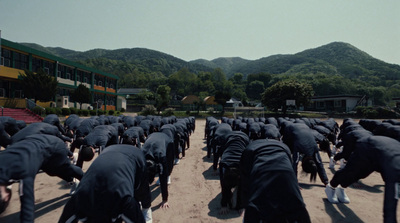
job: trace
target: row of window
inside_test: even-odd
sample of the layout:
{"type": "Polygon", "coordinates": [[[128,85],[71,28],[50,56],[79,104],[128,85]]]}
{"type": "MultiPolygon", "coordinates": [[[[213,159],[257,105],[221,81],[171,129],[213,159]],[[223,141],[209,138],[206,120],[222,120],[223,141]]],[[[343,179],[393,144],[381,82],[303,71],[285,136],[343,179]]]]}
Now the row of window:
{"type": "MultiPolygon", "coordinates": [[[[317,101],[316,104],[316,108],[325,108],[327,106],[325,101],[317,101]]],[[[346,101],[340,100],[334,100],[334,107],[342,107],[345,102],[346,101]]]]}
{"type": "MultiPolygon", "coordinates": [[[[75,68],[49,61],[32,56],[32,71],[37,73],[39,69],[43,69],[46,73],[50,75],[56,73],[57,78],[68,79],[74,81],[75,75],[75,68]],[[57,67],[57,73],[55,72],[57,67]]],[[[18,52],[3,48],[1,48],[1,65],[14,68],[23,70],[29,68],[29,56],[18,52]]],[[[117,80],[106,77],[95,75],[94,80],[94,84],[98,86],[110,88],[114,88],[116,86],[117,80]]],[[[82,71],[78,69],[76,78],[78,82],[86,83],[91,84],[91,72],[82,71]]]]}

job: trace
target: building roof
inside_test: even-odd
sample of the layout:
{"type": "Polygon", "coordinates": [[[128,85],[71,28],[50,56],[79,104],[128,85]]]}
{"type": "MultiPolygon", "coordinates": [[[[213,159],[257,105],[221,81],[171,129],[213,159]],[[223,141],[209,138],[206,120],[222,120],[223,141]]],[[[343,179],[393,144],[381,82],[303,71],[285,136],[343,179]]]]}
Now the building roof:
{"type": "Polygon", "coordinates": [[[121,95],[135,95],[140,93],[144,91],[148,91],[148,89],[144,88],[122,88],[118,89],[117,93],[121,95]]]}
{"type": "Polygon", "coordinates": [[[195,102],[201,100],[195,95],[190,95],[186,96],[181,100],[182,104],[193,104],[195,102]]]}
{"type": "Polygon", "coordinates": [[[327,95],[323,96],[315,96],[311,98],[312,100],[319,99],[335,99],[352,98],[357,98],[359,99],[363,97],[364,96],[356,95],[327,95]]]}
{"type": "Polygon", "coordinates": [[[206,105],[217,105],[217,103],[215,101],[215,97],[213,96],[209,96],[205,98],[204,97],[204,101],[206,105]]]}
{"type": "Polygon", "coordinates": [[[34,55],[49,59],[49,60],[53,60],[58,61],[63,64],[73,66],[79,68],[83,70],[88,71],[105,76],[116,79],[120,78],[116,75],[108,73],[89,67],[86,66],[79,63],[68,60],[51,54],[34,49],[30,47],[1,38],[1,43],[0,45],[19,50],[23,52],[30,53],[34,55]]]}

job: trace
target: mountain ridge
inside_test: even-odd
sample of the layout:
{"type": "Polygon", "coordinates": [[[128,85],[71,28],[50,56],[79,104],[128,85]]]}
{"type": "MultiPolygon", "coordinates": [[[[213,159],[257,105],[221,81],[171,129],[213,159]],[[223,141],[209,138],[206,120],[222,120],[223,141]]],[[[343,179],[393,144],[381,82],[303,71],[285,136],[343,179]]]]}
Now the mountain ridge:
{"type": "MultiPolygon", "coordinates": [[[[66,49],[59,47],[44,47],[37,44],[29,43],[20,43],[27,46],[67,59],[80,62],[86,65],[97,66],[94,68],[100,68],[107,72],[113,71],[113,68],[108,69],[104,64],[122,63],[126,63],[133,69],[139,69],[144,72],[160,72],[167,77],[173,73],[183,68],[187,68],[191,72],[198,73],[202,71],[210,71],[216,68],[221,68],[229,78],[236,73],[241,73],[245,76],[250,74],[266,72],[272,74],[282,74],[289,75],[297,73],[312,73],[310,74],[325,73],[331,75],[341,75],[348,78],[356,78],[363,75],[369,75],[376,76],[380,78],[399,79],[400,75],[400,65],[387,63],[372,56],[348,43],[342,42],[332,42],[321,46],[309,49],[293,54],[280,54],[272,55],[253,60],[244,59],[240,57],[221,57],[211,60],[200,59],[188,61],[181,59],[169,54],[158,51],[145,48],[123,48],[112,50],[108,50],[99,48],[82,52],[66,49]]],[[[124,75],[123,72],[116,75],[124,75]]]]}

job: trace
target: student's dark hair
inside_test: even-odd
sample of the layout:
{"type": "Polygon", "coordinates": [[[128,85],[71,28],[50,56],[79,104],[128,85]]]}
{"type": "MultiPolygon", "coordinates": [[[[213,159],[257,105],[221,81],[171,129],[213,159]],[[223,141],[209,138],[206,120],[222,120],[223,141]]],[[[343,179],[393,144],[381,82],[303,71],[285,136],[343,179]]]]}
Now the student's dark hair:
{"type": "Polygon", "coordinates": [[[324,140],[323,140],[319,143],[319,147],[321,151],[328,152],[329,156],[330,155],[329,153],[330,147],[330,143],[326,137],[324,140]]]}
{"type": "Polygon", "coordinates": [[[336,134],[332,133],[329,133],[327,136],[327,138],[330,142],[335,143],[337,139],[336,134]]]}
{"type": "Polygon", "coordinates": [[[79,137],[77,138],[76,138],[74,142],[73,141],[75,148],[79,148],[82,144],[83,146],[84,141],[84,137],[79,137]]]}
{"type": "Polygon", "coordinates": [[[302,168],[304,172],[309,173],[310,173],[310,182],[315,182],[316,180],[317,171],[317,167],[315,162],[312,156],[304,156],[302,160],[302,168]]]}
{"type": "Polygon", "coordinates": [[[72,129],[69,129],[68,132],[67,130],[65,135],[70,138],[73,138],[74,134],[72,129]]]}
{"type": "Polygon", "coordinates": [[[80,156],[82,157],[82,160],[87,161],[89,161],[93,159],[94,155],[93,149],[89,146],[87,145],[83,145],[80,150],[79,155],[80,156]]]}

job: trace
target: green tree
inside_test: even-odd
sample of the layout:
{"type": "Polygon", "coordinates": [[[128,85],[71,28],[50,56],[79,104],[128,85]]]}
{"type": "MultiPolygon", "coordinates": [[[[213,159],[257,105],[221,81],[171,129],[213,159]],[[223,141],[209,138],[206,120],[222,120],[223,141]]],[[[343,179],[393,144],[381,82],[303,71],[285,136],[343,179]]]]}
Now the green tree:
{"type": "Polygon", "coordinates": [[[144,100],[142,101],[153,100],[154,98],[154,94],[151,92],[147,90],[143,90],[139,92],[134,98],[138,100],[144,100]]]}
{"type": "Polygon", "coordinates": [[[248,86],[246,90],[247,96],[252,99],[259,100],[261,99],[261,95],[265,90],[264,83],[260,81],[256,80],[257,81],[252,81],[248,86]]]}
{"type": "Polygon", "coordinates": [[[313,94],[313,89],[311,85],[291,80],[287,80],[285,81],[281,81],[266,89],[262,96],[262,103],[269,108],[276,110],[282,108],[282,111],[285,115],[287,110],[286,100],[295,100],[296,106],[307,106],[310,102],[310,98],[313,94]]]}
{"type": "Polygon", "coordinates": [[[234,87],[232,91],[232,97],[233,97],[240,100],[244,105],[247,105],[247,95],[244,91],[243,89],[234,87]]]}
{"type": "Polygon", "coordinates": [[[39,100],[45,102],[52,101],[55,97],[57,92],[57,88],[58,82],[55,78],[49,75],[41,69],[40,69],[35,73],[31,71],[25,70],[24,73],[20,73],[21,83],[25,96],[28,98],[34,99],[35,103],[39,100]]]}
{"type": "Polygon", "coordinates": [[[243,82],[244,75],[241,73],[236,73],[228,80],[233,81],[231,82],[235,85],[241,85],[243,82]]]}
{"type": "Polygon", "coordinates": [[[261,72],[262,73],[253,74],[249,74],[247,77],[247,83],[249,84],[254,81],[260,81],[264,83],[264,87],[270,86],[269,85],[269,84],[272,79],[272,75],[267,73],[261,72]]]}
{"type": "Polygon", "coordinates": [[[172,95],[178,95],[182,97],[183,97],[190,94],[194,94],[196,92],[194,92],[197,88],[198,78],[196,74],[189,72],[188,68],[184,68],[174,73],[169,76],[168,81],[168,86],[170,86],[172,91],[172,95]]]}
{"type": "Polygon", "coordinates": [[[156,107],[159,112],[163,110],[164,108],[168,107],[169,103],[171,99],[170,92],[171,92],[171,88],[169,86],[165,85],[161,85],[157,88],[156,97],[156,107]]]}
{"type": "Polygon", "coordinates": [[[219,88],[218,89],[215,94],[215,101],[216,103],[221,105],[222,107],[222,114],[224,114],[225,110],[226,101],[230,100],[231,96],[232,98],[232,93],[233,86],[232,82],[226,81],[225,81],[224,85],[219,88]]]}
{"type": "Polygon", "coordinates": [[[91,101],[91,94],[89,88],[82,84],[81,84],[72,92],[71,96],[71,100],[79,103],[80,105],[80,109],[82,109],[82,104],[85,103],[90,103],[91,101]]]}

